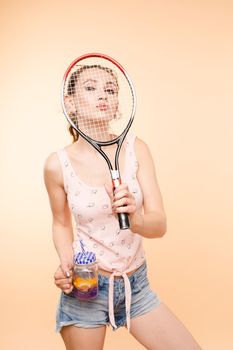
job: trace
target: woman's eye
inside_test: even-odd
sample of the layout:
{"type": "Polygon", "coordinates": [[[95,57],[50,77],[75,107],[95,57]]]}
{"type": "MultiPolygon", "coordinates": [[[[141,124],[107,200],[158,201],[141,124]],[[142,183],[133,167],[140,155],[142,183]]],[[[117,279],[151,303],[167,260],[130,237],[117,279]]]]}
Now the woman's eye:
{"type": "Polygon", "coordinates": [[[87,86],[84,88],[88,91],[95,91],[95,87],[93,86],[87,86]]]}
{"type": "Polygon", "coordinates": [[[105,92],[107,92],[107,93],[112,95],[116,93],[116,91],[112,89],[106,89],[105,92]]]}

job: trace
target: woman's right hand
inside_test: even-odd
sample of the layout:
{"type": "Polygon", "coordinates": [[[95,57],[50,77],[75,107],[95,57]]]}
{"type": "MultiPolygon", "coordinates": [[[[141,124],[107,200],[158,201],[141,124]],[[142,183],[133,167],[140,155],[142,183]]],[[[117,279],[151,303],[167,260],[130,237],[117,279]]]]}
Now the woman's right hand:
{"type": "Polygon", "coordinates": [[[59,265],[54,275],[54,282],[57,287],[61,289],[64,293],[69,294],[73,290],[73,286],[72,282],[73,278],[73,272],[72,268],[64,270],[61,265],[59,265]]]}

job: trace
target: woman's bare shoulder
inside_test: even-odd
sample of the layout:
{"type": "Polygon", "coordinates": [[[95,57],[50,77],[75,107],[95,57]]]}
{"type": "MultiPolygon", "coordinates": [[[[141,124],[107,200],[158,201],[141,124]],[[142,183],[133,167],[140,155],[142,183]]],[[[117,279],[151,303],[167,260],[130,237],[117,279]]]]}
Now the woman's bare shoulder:
{"type": "Polygon", "coordinates": [[[57,152],[52,152],[46,159],[44,165],[44,171],[50,173],[58,173],[56,172],[60,170],[60,163],[58,157],[57,152]]]}
{"type": "Polygon", "coordinates": [[[64,184],[63,183],[63,176],[61,166],[57,152],[54,152],[50,154],[45,161],[44,168],[44,177],[45,183],[56,183],[60,185],[64,184]]]}
{"type": "Polygon", "coordinates": [[[150,155],[150,150],[148,146],[145,141],[144,141],[141,139],[137,137],[135,139],[135,150],[137,158],[140,158],[138,159],[145,157],[146,155],[150,155]]]}

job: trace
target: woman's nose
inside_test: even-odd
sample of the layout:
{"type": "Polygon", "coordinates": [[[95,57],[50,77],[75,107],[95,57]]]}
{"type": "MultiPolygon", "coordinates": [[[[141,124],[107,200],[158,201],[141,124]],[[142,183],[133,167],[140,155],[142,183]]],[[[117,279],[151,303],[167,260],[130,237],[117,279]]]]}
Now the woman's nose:
{"type": "Polygon", "coordinates": [[[98,100],[105,100],[106,101],[108,97],[107,96],[106,92],[103,90],[101,91],[100,91],[98,96],[98,100]]]}

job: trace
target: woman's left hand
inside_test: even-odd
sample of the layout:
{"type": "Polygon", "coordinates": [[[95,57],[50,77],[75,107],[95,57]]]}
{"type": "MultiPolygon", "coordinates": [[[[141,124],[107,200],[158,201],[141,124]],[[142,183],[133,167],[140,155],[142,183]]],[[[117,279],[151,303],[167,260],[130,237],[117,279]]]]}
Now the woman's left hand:
{"type": "Polygon", "coordinates": [[[121,184],[114,190],[113,197],[112,208],[114,213],[126,213],[130,215],[131,217],[136,211],[136,202],[134,197],[131,192],[130,192],[127,184],[121,184]]]}
{"type": "Polygon", "coordinates": [[[126,213],[130,215],[133,215],[136,211],[136,202],[134,197],[131,192],[130,192],[127,184],[123,183],[124,184],[121,184],[113,191],[112,187],[108,186],[110,185],[105,185],[106,190],[110,198],[112,206],[112,209],[115,214],[120,213],[126,213]]]}
{"type": "Polygon", "coordinates": [[[105,185],[105,188],[110,198],[112,206],[112,210],[114,214],[122,213],[126,213],[129,215],[130,221],[130,227],[131,231],[137,233],[139,228],[143,226],[144,224],[143,217],[141,213],[137,210],[136,202],[134,197],[132,193],[130,192],[127,184],[124,183],[120,185],[113,191],[112,186],[108,185],[105,185]]]}
{"type": "Polygon", "coordinates": [[[130,192],[127,184],[123,183],[124,184],[121,184],[113,191],[112,187],[108,185],[105,185],[105,188],[110,198],[112,206],[112,209],[114,214],[123,213],[127,213],[130,217],[131,226],[131,230],[134,231],[133,226],[134,228],[134,224],[138,224],[139,220],[141,223],[141,215],[137,210],[135,198],[131,192],[130,192]]]}

